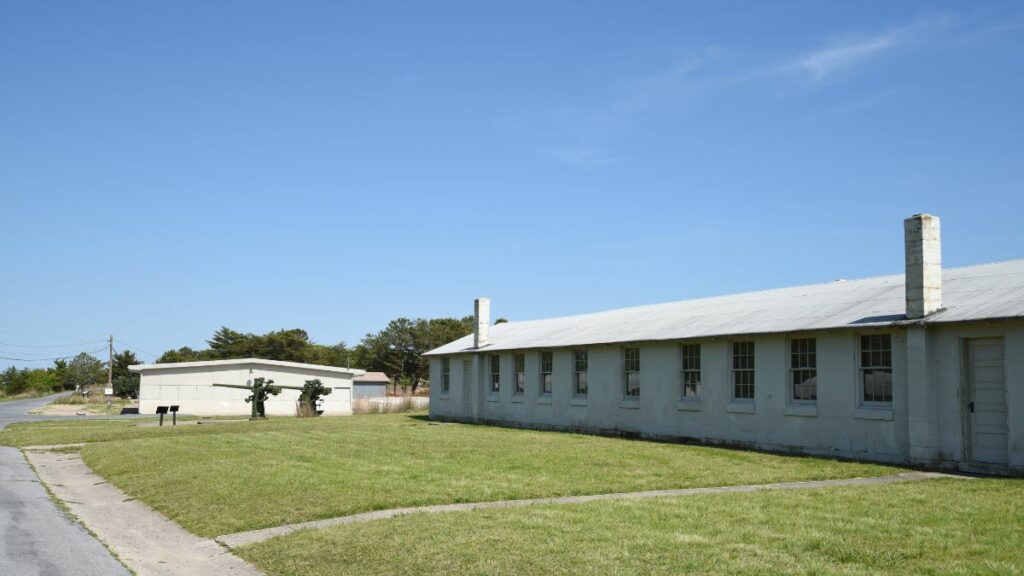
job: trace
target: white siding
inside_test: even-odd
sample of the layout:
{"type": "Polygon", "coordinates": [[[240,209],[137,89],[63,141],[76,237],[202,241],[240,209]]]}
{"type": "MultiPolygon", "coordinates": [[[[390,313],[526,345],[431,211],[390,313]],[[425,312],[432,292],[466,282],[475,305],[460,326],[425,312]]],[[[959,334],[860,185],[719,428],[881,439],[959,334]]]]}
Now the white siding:
{"type": "MultiPolygon", "coordinates": [[[[169,363],[166,369],[150,369],[141,373],[140,399],[140,413],[153,415],[158,405],[180,404],[180,413],[194,415],[251,415],[251,405],[244,401],[250,394],[247,390],[230,388],[214,387],[212,383],[250,385],[253,378],[262,377],[274,380],[275,384],[301,387],[307,380],[318,379],[333,391],[324,400],[323,407],[325,414],[342,415],[351,414],[351,378],[337,372],[274,366],[238,364],[228,366],[178,367],[169,363]]],[[[286,389],[277,396],[272,396],[266,403],[267,415],[295,415],[299,391],[286,389]]]]}

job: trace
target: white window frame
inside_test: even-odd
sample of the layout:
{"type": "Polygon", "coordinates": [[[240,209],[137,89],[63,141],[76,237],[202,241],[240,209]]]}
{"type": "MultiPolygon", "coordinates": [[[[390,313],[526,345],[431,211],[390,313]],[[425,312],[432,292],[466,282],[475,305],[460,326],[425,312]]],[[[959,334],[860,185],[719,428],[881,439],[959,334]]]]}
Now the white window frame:
{"type": "Polygon", "coordinates": [[[539,391],[541,396],[551,396],[553,389],[553,353],[549,351],[541,351],[539,354],[539,370],[540,374],[539,383],[539,391]]]}
{"type": "Polygon", "coordinates": [[[895,390],[893,363],[893,336],[890,332],[880,334],[857,334],[857,350],[858,381],[857,390],[858,406],[869,408],[878,408],[891,409],[893,405],[893,398],[895,390]],[[889,375],[889,401],[870,401],[865,399],[864,378],[868,370],[876,370],[887,371],[889,375]],[[889,346],[887,351],[883,348],[864,349],[864,338],[872,338],[874,337],[888,338],[889,346]],[[869,354],[878,353],[883,361],[877,365],[865,365],[864,360],[865,353],[869,354]],[[884,358],[886,351],[888,355],[888,366],[884,366],[884,358]]]}
{"type": "Polygon", "coordinates": [[[628,347],[623,349],[623,398],[630,400],[634,400],[639,398],[641,394],[641,353],[639,347],[628,347]],[[631,353],[635,351],[635,359],[630,358],[631,353]],[[631,393],[631,387],[635,389],[635,393],[631,393]]]}
{"type": "MultiPolygon", "coordinates": [[[[730,401],[738,403],[753,403],[756,396],[756,342],[752,340],[737,341],[730,342],[729,347],[729,360],[730,376],[729,380],[730,396],[730,401]],[[750,345],[750,351],[749,355],[750,361],[750,367],[737,368],[736,360],[738,356],[736,352],[737,345],[750,345]],[[736,394],[737,385],[742,386],[750,386],[751,397],[738,397],[736,394]],[[737,384],[736,378],[738,373],[750,373],[750,383],[737,384]]],[[[742,354],[743,357],[747,357],[747,354],[742,354]]]]}
{"type": "Polygon", "coordinates": [[[581,398],[587,397],[589,391],[588,380],[589,354],[587,350],[573,350],[574,371],[573,388],[573,396],[581,398]],[[580,391],[581,375],[582,377],[582,392],[580,391]],[[580,370],[581,364],[580,365],[581,358],[582,354],[582,370],[580,370]]]}
{"type": "Polygon", "coordinates": [[[450,387],[450,372],[451,368],[450,359],[446,357],[441,359],[441,393],[445,395],[449,393],[450,387]]]}
{"type": "Polygon", "coordinates": [[[501,374],[500,363],[500,356],[496,354],[492,354],[489,358],[490,390],[491,395],[500,393],[501,374]]]}
{"type": "Polygon", "coordinates": [[[513,353],[513,396],[520,396],[525,394],[525,353],[513,353]]]}
{"type": "Polygon", "coordinates": [[[818,396],[817,342],[815,337],[793,337],[787,339],[788,363],[787,383],[788,391],[788,399],[791,404],[798,405],[816,405],[818,396]],[[813,398],[797,398],[797,386],[813,387],[813,398]],[[797,384],[798,375],[810,377],[797,384]],[[794,351],[794,346],[798,346],[799,350],[794,351]],[[808,384],[811,380],[814,384],[808,384]]]}
{"type": "Polygon", "coordinates": [[[701,360],[702,348],[700,343],[684,343],[679,346],[680,369],[680,396],[682,401],[691,402],[698,402],[700,398],[702,375],[702,364],[701,360]],[[690,395],[687,394],[687,387],[692,384],[694,388],[694,394],[690,395]],[[695,349],[697,355],[687,355],[688,348],[691,352],[695,349]]]}

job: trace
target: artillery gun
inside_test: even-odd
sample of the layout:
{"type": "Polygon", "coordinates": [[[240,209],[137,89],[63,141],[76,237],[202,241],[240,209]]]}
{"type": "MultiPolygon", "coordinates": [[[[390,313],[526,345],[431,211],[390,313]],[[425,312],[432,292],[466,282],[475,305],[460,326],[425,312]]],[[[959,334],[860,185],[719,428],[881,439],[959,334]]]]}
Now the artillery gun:
{"type": "Polygon", "coordinates": [[[266,419],[265,406],[266,400],[271,396],[275,396],[281,393],[282,389],[291,389],[302,390],[301,387],[278,385],[274,385],[274,381],[260,377],[254,379],[252,385],[241,385],[214,383],[213,386],[248,390],[253,393],[245,399],[245,403],[251,403],[251,419],[266,419]]]}
{"type": "Polygon", "coordinates": [[[319,379],[306,380],[299,397],[297,411],[297,416],[301,417],[318,416],[323,412],[317,409],[324,396],[331,394],[331,389],[323,385],[319,379]]]}
{"type": "Polygon", "coordinates": [[[307,381],[304,387],[281,385],[275,385],[274,381],[260,377],[253,379],[252,385],[243,385],[214,383],[213,386],[248,390],[253,393],[245,399],[246,403],[252,403],[251,419],[266,419],[265,403],[268,398],[280,394],[283,389],[301,390],[299,403],[309,403],[313,414],[316,414],[316,403],[322,396],[330,394],[331,390],[323,386],[319,380],[307,381]]]}

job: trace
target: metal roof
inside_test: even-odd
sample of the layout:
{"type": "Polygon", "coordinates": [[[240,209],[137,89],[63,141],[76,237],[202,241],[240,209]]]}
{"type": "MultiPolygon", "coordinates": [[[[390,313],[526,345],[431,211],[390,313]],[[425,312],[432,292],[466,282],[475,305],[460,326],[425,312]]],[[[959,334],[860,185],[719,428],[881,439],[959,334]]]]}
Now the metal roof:
{"type": "Polygon", "coordinates": [[[386,384],[391,382],[390,378],[383,372],[367,372],[361,376],[357,376],[353,379],[354,383],[364,383],[379,384],[384,383],[386,384]]]}
{"type": "MultiPolygon", "coordinates": [[[[474,350],[472,334],[428,352],[433,355],[531,348],[547,348],[630,342],[689,339],[754,334],[779,333],[861,327],[881,327],[907,323],[905,312],[904,274],[786,288],[666,303],[549,319],[502,323],[490,327],[488,345],[474,350]]],[[[1024,317],[1024,259],[1004,262],[943,270],[943,309],[918,322],[930,324],[1024,317]]]]}
{"type": "Polygon", "coordinates": [[[363,375],[366,371],[358,369],[294,362],[270,360],[255,358],[246,358],[242,359],[236,359],[204,361],[134,365],[128,367],[131,372],[141,372],[159,370],[182,370],[198,368],[235,366],[240,365],[249,365],[292,368],[310,371],[317,371],[332,372],[357,376],[363,375]]]}

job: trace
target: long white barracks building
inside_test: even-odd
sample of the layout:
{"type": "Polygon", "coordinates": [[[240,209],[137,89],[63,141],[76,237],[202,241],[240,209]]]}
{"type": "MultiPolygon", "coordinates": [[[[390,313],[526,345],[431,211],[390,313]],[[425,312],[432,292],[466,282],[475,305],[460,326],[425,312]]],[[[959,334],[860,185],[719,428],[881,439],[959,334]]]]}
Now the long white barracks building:
{"type": "Polygon", "coordinates": [[[942,270],[939,219],[923,213],[905,220],[905,274],[677,302],[543,320],[489,324],[489,300],[477,299],[475,333],[431,351],[430,415],[436,419],[672,439],[689,439],[783,451],[999,473],[1024,473],[1024,260],[942,270]]]}

